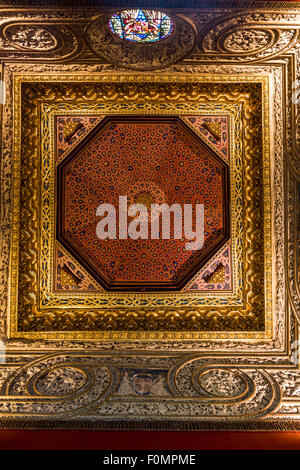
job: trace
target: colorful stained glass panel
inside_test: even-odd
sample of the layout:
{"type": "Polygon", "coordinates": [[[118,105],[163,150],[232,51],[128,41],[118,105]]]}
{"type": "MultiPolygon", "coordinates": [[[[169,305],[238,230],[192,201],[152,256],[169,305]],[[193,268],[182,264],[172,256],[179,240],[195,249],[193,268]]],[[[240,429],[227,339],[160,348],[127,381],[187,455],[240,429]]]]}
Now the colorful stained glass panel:
{"type": "Polygon", "coordinates": [[[130,10],[124,10],[113,15],[108,23],[111,31],[120,38],[129,41],[139,43],[152,43],[167,38],[173,32],[173,23],[170,17],[169,17],[163,12],[151,10],[134,9],[130,10]]]}

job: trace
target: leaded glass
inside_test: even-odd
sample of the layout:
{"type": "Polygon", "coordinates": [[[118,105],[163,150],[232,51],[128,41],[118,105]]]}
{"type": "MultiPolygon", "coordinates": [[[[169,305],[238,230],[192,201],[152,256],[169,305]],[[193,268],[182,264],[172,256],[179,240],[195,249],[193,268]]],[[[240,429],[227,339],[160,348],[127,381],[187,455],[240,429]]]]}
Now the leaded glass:
{"type": "Polygon", "coordinates": [[[140,43],[152,43],[167,38],[173,32],[173,21],[164,13],[159,11],[136,9],[124,10],[113,15],[109,22],[109,26],[112,32],[120,38],[133,42],[140,43]]]}

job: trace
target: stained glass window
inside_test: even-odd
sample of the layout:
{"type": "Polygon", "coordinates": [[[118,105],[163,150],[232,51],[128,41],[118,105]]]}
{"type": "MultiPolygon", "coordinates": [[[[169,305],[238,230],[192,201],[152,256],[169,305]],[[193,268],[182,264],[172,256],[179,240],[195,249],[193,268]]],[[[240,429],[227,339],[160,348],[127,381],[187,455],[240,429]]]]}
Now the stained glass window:
{"type": "Polygon", "coordinates": [[[113,15],[109,22],[109,26],[112,32],[120,38],[133,42],[140,43],[152,43],[167,38],[173,32],[173,23],[170,17],[169,17],[164,13],[159,11],[138,9],[134,9],[130,10],[124,10],[113,15]]]}

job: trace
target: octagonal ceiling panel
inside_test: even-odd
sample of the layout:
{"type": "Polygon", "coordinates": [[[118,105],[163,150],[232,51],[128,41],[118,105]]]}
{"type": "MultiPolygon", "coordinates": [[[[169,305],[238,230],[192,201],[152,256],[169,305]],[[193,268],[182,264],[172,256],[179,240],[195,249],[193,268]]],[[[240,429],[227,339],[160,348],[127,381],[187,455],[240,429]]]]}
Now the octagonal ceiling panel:
{"type": "Polygon", "coordinates": [[[58,165],[57,180],[58,213],[57,234],[58,240],[106,290],[180,290],[224,243],[229,238],[228,207],[228,167],[193,131],[183,120],[175,117],[105,117],[58,165]],[[100,219],[96,215],[96,208],[103,203],[112,204],[116,209],[118,218],[119,196],[128,196],[128,204],[142,203],[149,208],[151,204],[200,204],[204,204],[204,226],[205,236],[203,249],[186,251],[186,239],[149,240],[100,240],[96,235],[96,226],[100,219]]]}

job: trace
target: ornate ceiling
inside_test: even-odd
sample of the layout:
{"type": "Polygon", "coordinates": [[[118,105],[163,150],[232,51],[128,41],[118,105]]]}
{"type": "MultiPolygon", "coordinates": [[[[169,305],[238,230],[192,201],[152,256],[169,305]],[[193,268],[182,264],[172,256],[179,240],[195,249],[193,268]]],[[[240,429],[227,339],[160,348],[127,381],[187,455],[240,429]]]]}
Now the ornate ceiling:
{"type": "MultiPolygon", "coordinates": [[[[226,214],[228,208],[227,167],[216,155],[209,151],[195,133],[180,120],[175,118],[137,116],[127,118],[105,117],[86,139],[63,159],[58,167],[59,207],[60,208],[57,240],[87,267],[93,276],[108,289],[157,289],[177,288],[196,271],[222,247],[229,237],[229,229],[226,214]],[[112,204],[116,209],[119,222],[119,198],[126,195],[129,205],[143,203],[149,212],[152,204],[181,204],[205,204],[205,240],[202,250],[186,250],[186,239],[174,239],[174,217],[171,221],[172,240],[148,239],[137,243],[134,239],[100,240],[96,234],[97,221],[95,214],[99,204],[112,204]]],[[[197,117],[190,118],[197,127],[197,117]]],[[[146,223],[153,221],[150,212],[146,223]]]]}
{"type": "Polygon", "coordinates": [[[300,10],[297,4],[276,2],[201,2],[201,6],[166,1],[163,9],[174,23],[174,31],[165,39],[152,44],[134,44],[116,37],[109,29],[109,18],[124,5],[121,1],[112,6],[87,1],[87,7],[65,8],[58,3],[46,2],[38,9],[29,1],[20,7],[12,2],[3,6],[0,27],[1,77],[7,89],[2,109],[1,219],[0,413],[3,426],[46,427],[114,428],[125,427],[201,429],[299,429],[300,404],[298,352],[299,290],[299,177],[298,103],[300,10]],[[95,236],[97,221],[96,210],[99,203],[117,202],[120,195],[127,195],[130,203],[203,203],[206,207],[204,249],[188,252],[184,240],[101,240],[95,236]]]}

